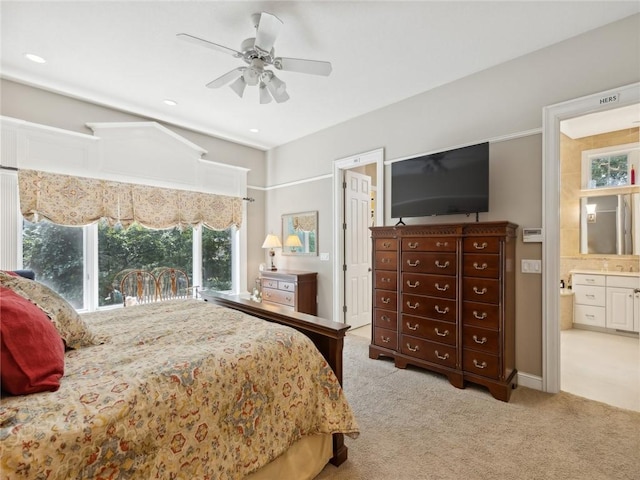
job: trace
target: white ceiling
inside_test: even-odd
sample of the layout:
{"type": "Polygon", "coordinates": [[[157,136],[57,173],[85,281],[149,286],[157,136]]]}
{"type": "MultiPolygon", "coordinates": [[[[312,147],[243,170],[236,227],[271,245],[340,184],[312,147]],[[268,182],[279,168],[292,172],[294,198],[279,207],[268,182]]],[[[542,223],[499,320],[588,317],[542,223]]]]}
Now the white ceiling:
{"type": "Polygon", "coordinates": [[[1,26],[1,74],[5,78],[48,89],[263,149],[272,148],[595,28],[639,12],[640,2],[592,1],[523,2],[517,1],[378,2],[316,1],[257,2],[131,1],[34,2],[2,0],[0,4],[1,26]],[[264,10],[273,13],[285,23],[275,43],[275,55],[330,61],[334,70],[328,78],[289,72],[277,72],[286,83],[290,99],[287,103],[260,105],[256,88],[248,87],[242,100],[230,88],[208,89],[205,84],[232,69],[245,64],[237,58],[176,39],[176,34],[184,32],[239,50],[241,41],[254,35],[250,15],[264,10]],[[26,60],[24,53],[35,53],[48,61],[40,65],[26,60]],[[170,108],[162,100],[171,98],[179,104],[170,108]]]}

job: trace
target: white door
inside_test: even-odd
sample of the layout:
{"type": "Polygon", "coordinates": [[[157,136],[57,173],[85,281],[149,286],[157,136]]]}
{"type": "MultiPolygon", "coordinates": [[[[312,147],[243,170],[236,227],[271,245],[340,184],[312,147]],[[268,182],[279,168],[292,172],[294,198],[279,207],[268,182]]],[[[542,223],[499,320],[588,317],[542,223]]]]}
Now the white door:
{"type": "Polygon", "coordinates": [[[371,216],[371,177],[361,174],[346,170],[345,175],[344,203],[345,253],[345,322],[355,328],[371,323],[371,274],[370,270],[371,252],[370,226],[371,216]]]}

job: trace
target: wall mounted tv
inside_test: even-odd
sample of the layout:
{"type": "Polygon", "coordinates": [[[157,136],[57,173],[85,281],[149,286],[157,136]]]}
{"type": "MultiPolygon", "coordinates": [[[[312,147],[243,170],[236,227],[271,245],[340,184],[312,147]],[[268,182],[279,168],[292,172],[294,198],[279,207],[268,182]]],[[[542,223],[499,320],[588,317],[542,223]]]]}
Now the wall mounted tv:
{"type": "Polygon", "coordinates": [[[468,214],[487,212],[489,203],[489,142],[483,143],[394,162],[391,166],[391,217],[395,218],[420,217],[437,215],[468,214]]]}

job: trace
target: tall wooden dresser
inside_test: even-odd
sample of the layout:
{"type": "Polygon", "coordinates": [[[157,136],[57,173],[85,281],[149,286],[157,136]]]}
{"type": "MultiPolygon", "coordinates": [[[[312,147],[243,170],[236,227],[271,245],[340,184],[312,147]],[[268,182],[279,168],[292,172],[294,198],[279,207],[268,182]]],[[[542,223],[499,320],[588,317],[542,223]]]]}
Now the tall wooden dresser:
{"type": "Polygon", "coordinates": [[[479,222],[474,223],[435,225],[414,225],[390,227],[372,227],[373,249],[373,307],[372,340],[369,350],[369,358],[392,357],[397,367],[404,368],[409,364],[445,374],[452,385],[463,389],[467,381],[486,386],[495,398],[508,402],[512,388],[516,387],[515,350],[515,247],[517,226],[508,222],[479,222]]]}
{"type": "Polygon", "coordinates": [[[276,271],[266,271],[260,272],[260,276],[262,291],[262,302],[275,305],[286,308],[290,310],[313,315],[317,315],[317,273],[287,270],[278,270],[276,271]]]}

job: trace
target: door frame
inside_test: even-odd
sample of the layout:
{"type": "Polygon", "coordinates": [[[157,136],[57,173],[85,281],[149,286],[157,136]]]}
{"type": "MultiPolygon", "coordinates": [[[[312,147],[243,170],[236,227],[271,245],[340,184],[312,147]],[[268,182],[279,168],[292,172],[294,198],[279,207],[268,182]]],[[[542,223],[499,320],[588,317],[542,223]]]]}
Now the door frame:
{"type": "Polygon", "coordinates": [[[345,318],[342,308],[344,304],[344,275],[342,267],[344,263],[344,238],[342,225],[344,221],[344,199],[342,185],[344,178],[344,170],[374,163],[376,164],[376,185],[375,218],[376,225],[383,225],[384,221],[384,147],[336,160],[333,164],[333,247],[334,254],[333,273],[333,317],[334,321],[344,322],[345,318]]]}
{"type": "Polygon", "coordinates": [[[543,252],[543,275],[542,296],[543,306],[542,333],[543,340],[542,349],[542,388],[544,392],[555,393],[560,392],[560,343],[559,300],[560,294],[558,286],[560,277],[559,267],[560,259],[560,220],[559,216],[560,200],[560,124],[563,120],[591,113],[609,110],[633,104],[640,103],[640,82],[620,87],[548,106],[543,108],[543,190],[542,195],[543,209],[542,213],[544,233],[543,252]]]}

